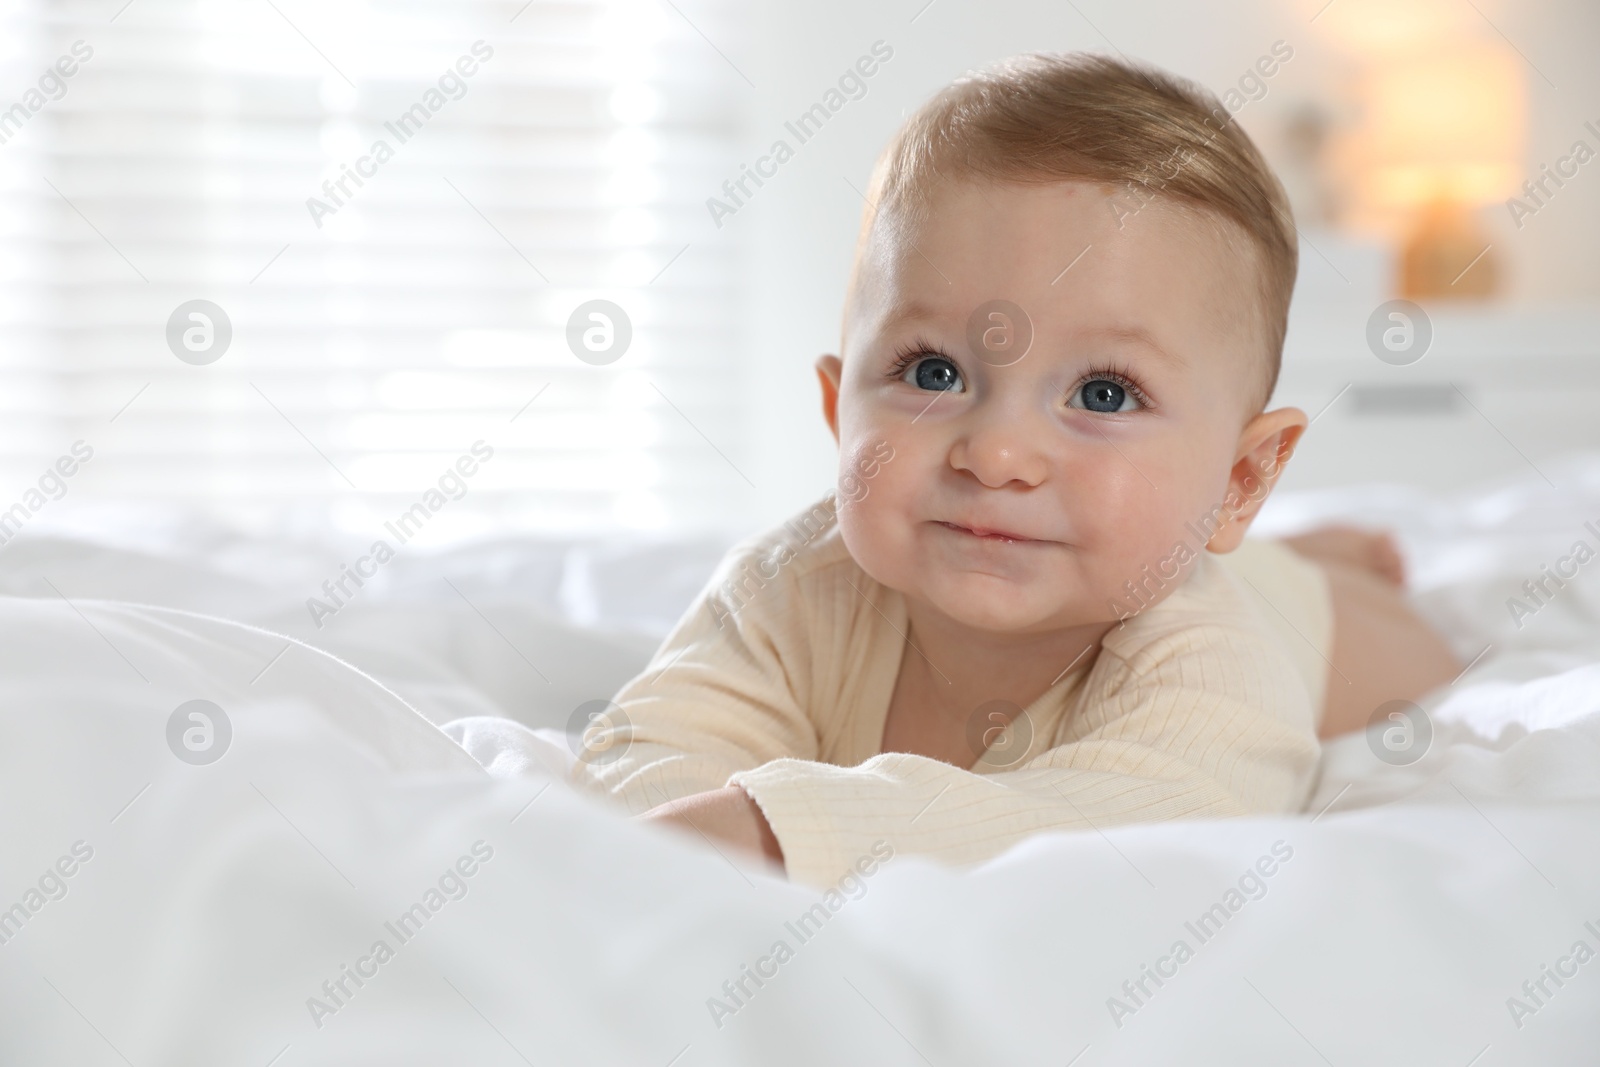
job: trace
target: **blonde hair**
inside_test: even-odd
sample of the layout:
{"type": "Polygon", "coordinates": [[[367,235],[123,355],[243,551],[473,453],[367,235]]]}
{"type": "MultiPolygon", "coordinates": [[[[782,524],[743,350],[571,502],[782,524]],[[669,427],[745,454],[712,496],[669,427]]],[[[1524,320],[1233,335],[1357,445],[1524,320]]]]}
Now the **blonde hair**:
{"type": "Polygon", "coordinates": [[[885,147],[874,170],[857,258],[878,215],[919,222],[940,182],[953,176],[1032,184],[1074,180],[1120,184],[1139,197],[1165,196],[1237,224],[1256,250],[1260,283],[1257,295],[1267,352],[1266,402],[1276,385],[1298,259],[1296,233],[1286,193],[1253,143],[1214,94],[1195,83],[1149,66],[1101,55],[1072,53],[1023,55],[956,80],[913,114],[885,147]]]}

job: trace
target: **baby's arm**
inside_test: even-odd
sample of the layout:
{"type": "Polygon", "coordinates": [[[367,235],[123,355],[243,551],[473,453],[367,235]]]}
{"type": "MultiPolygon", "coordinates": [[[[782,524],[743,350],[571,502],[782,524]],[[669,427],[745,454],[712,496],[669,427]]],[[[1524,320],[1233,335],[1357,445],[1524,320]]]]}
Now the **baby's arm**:
{"type": "Polygon", "coordinates": [[[881,839],[899,850],[966,864],[992,856],[1031,833],[1049,829],[1084,829],[1140,821],[1293,810],[1301,803],[1318,755],[1311,698],[1295,665],[1241,611],[1222,618],[1167,611],[1109,635],[1088,680],[1084,706],[1031,759],[1013,771],[979,774],[924,757],[890,752],[848,769],[823,762],[818,727],[803,710],[817,701],[813,645],[806,618],[808,598],[768,587],[758,601],[738,611],[715,581],[670,637],[647,671],[616,696],[626,717],[588,738],[597,757],[581,764],[577,777],[643,813],[742,848],[760,845],[768,856],[780,855],[793,878],[827,884],[881,839]]]}
{"type": "Polygon", "coordinates": [[[1309,695],[1295,669],[1252,631],[1219,624],[1179,629],[1136,650],[1127,660],[1106,649],[1095,669],[1103,698],[1081,710],[1056,745],[1013,770],[980,775],[927,757],[886,752],[852,769],[788,758],[735,774],[731,784],[742,786],[760,806],[781,846],[791,879],[827,885],[881,840],[902,854],[922,854],[960,865],[990,858],[1031,834],[1047,830],[1101,829],[1127,823],[1293,811],[1303,803],[1319,753],[1309,695]]]}
{"type": "MultiPolygon", "coordinates": [[[[776,860],[777,844],[758,809],[739,788],[725,788],[731,775],[782,758],[819,759],[817,730],[803,710],[809,687],[811,651],[796,611],[763,612],[740,607],[716,579],[669,636],[647,669],[614,697],[622,715],[591,728],[573,778],[579,785],[611,794],[635,814],[645,814],[744,847],[757,847],[776,860]]],[[[718,573],[737,572],[747,560],[735,549],[718,573]]]]}
{"type": "Polygon", "coordinates": [[[814,761],[818,754],[815,732],[787,685],[776,684],[796,669],[797,651],[785,656],[771,636],[722,612],[713,592],[704,607],[681,622],[643,675],[628,684],[616,697],[623,716],[585,734],[584,753],[573,773],[580,784],[606,791],[657,824],[677,827],[724,847],[761,857],[782,867],[784,860],[778,841],[758,805],[741,787],[726,785],[731,775],[788,756],[814,761]]]}

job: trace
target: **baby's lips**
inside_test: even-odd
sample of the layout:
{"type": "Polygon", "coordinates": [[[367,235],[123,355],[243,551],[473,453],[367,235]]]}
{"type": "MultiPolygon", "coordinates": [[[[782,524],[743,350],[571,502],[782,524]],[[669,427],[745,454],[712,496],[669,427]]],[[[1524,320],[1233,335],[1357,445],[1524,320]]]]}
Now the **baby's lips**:
{"type": "Polygon", "coordinates": [[[1039,539],[1001,529],[994,529],[941,520],[941,525],[980,538],[1018,542],[1033,542],[1039,539]]]}

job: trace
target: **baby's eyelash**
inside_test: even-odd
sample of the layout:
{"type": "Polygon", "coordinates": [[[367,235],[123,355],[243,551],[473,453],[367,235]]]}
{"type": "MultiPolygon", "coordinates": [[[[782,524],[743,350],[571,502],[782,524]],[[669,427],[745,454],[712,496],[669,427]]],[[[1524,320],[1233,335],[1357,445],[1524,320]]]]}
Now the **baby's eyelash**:
{"type": "MultiPolygon", "coordinates": [[[[1125,369],[1113,363],[1094,364],[1081,375],[1068,393],[1069,398],[1089,382],[1097,380],[1111,381],[1126,389],[1143,408],[1152,409],[1156,406],[1136,379],[1125,369]]],[[[885,377],[896,380],[912,365],[925,358],[940,358],[955,363],[954,359],[940,345],[914,339],[897,348],[885,377]]]]}
{"type": "Polygon", "coordinates": [[[1156,406],[1142,387],[1127,371],[1113,364],[1093,365],[1082,375],[1067,394],[1069,398],[1080,390],[1087,383],[1097,380],[1108,380],[1122,387],[1138,401],[1143,408],[1152,409],[1156,406]]]}
{"type": "Polygon", "coordinates": [[[954,362],[953,358],[940,346],[919,340],[913,340],[897,348],[890,368],[886,373],[887,378],[896,379],[909,367],[921,359],[935,357],[954,362]]]}

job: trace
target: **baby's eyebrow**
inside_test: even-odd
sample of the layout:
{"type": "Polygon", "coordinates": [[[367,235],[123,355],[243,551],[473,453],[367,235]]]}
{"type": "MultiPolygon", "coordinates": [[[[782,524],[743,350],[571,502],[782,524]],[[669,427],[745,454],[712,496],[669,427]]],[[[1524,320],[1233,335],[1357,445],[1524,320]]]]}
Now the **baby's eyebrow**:
{"type": "Polygon", "coordinates": [[[1147,329],[1137,326],[1111,326],[1093,329],[1083,333],[1085,337],[1137,344],[1148,349],[1158,357],[1178,366],[1187,366],[1187,361],[1181,354],[1163,347],[1147,329]]]}
{"type": "MultiPolygon", "coordinates": [[[[1149,330],[1139,325],[1110,325],[1090,328],[1080,332],[1077,336],[1089,340],[1108,340],[1119,343],[1135,344],[1147,349],[1157,357],[1173,365],[1186,367],[1189,363],[1181,354],[1160,344],[1149,330]]],[[[914,297],[908,297],[887,308],[880,328],[883,333],[891,332],[913,322],[938,320],[941,316],[942,309],[914,297]]]]}
{"type": "Polygon", "coordinates": [[[894,330],[909,322],[935,320],[941,315],[939,309],[916,298],[909,298],[896,303],[888,308],[882,321],[881,330],[887,332],[894,330]]]}

